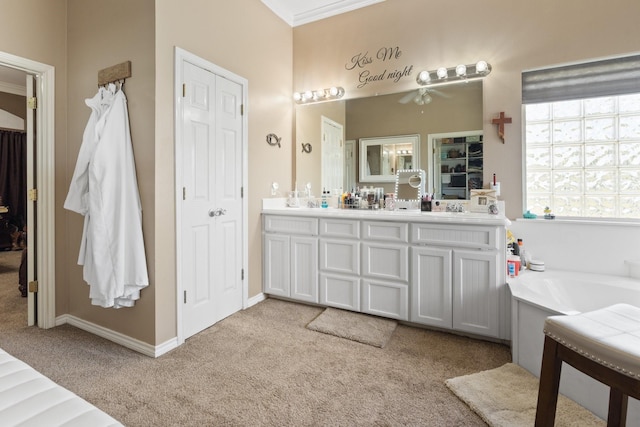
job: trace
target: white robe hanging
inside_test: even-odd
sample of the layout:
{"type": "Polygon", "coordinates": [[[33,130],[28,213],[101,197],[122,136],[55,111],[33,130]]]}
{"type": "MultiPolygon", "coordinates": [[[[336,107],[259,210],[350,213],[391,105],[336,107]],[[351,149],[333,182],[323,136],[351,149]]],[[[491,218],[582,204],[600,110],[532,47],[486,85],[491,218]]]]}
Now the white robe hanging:
{"type": "Polygon", "coordinates": [[[92,304],[104,307],[131,307],[139,297],[140,290],[148,285],[148,276],[142,229],[142,217],[129,127],[126,97],[121,90],[113,93],[115,88],[111,86],[111,91],[102,91],[85,103],[92,108],[92,113],[85,129],[76,167],[64,207],[84,215],[85,221],[78,263],[83,266],[83,277],[90,287],[90,296],[92,304]]]}

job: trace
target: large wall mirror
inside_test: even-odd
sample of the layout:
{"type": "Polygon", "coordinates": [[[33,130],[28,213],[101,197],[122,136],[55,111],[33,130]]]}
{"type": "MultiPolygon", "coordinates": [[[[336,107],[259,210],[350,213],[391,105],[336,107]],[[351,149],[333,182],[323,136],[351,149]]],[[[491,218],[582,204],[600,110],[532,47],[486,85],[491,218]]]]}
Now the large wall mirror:
{"type": "Polygon", "coordinates": [[[327,175],[331,174],[326,166],[323,178],[323,163],[335,165],[337,160],[328,156],[342,155],[343,170],[342,189],[346,191],[355,186],[365,186],[383,187],[385,192],[392,193],[395,189],[395,173],[390,181],[380,180],[360,181],[360,172],[363,165],[360,161],[359,143],[362,139],[414,135],[420,137],[419,157],[411,160],[411,169],[424,169],[427,176],[426,192],[432,192],[434,188],[433,147],[429,147],[428,135],[441,133],[466,131],[483,128],[482,93],[482,80],[436,87],[428,93],[420,89],[384,95],[301,105],[297,105],[294,135],[295,141],[295,180],[300,186],[310,182],[314,195],[320,194],[323,188],[330,190],[338,190],[327,175]],[[323,131],[323,123],[329,122],[342,125],[344,138],[336,144],[339,153],[323,153],[323,131]],[[302,149],[302,144],[311,144],[312,150],[308,152],[302,149]]]}

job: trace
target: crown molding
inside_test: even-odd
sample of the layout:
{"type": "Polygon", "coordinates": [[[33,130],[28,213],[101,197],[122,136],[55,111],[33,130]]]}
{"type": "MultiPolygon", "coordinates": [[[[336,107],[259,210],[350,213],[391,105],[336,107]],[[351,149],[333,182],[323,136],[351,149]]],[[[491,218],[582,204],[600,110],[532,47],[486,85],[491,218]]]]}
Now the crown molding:
{"type": "Polygon", "coordinates": [[[386,0],[328,0],[316,1],[315,5],[301,10],[299,8],[299,0],[262,0],[263,3],[290,26],[294,27],[334,16],[378,3],[386,0]]]}

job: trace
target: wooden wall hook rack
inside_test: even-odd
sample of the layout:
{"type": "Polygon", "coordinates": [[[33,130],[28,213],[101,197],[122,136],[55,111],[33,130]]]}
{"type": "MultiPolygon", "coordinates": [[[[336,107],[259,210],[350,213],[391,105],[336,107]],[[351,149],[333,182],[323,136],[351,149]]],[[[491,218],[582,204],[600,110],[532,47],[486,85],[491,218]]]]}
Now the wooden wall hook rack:
{"type": "Polygon", "coordinates": [[[113,82],[119,81],[131,77],[131,61],[127,61],[104,69],[98,72],[98,86],[103,86],[113,82]]]}

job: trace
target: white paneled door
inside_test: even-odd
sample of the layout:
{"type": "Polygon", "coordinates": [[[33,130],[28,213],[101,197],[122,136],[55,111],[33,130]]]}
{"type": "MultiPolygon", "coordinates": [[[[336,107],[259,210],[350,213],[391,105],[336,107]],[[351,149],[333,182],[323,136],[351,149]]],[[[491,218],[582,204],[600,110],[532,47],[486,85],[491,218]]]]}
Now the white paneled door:
{"type": "Polygon", "coordinates": [[[242,85],[184,60],[183,65],[184,82],[181,115],[182,146],[181,159],[182,178],[181,235],[181,280],[183,292],[182,325],[184,339],[191,336],[241,309],[243,304],[243,237],[242,168],[243,162],[242,85]]]}

